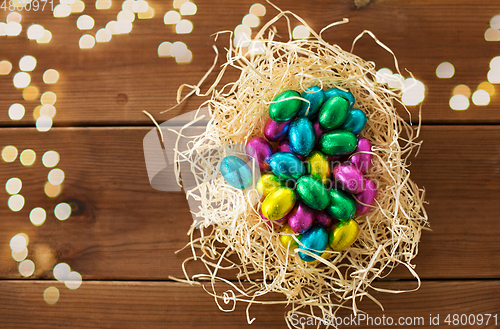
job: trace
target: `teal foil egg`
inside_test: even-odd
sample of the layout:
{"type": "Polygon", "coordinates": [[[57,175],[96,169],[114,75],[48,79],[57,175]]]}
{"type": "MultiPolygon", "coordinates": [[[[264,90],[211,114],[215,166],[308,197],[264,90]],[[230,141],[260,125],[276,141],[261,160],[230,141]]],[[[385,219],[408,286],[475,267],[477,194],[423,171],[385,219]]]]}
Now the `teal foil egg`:
{"type": "MultiPolygon", "coordinates": [[[[299,245],[299,249],[307,250],[312,252],[320,256],[327,246],[329,237],[327,231],[320,225],[316,225],[310,229],[300,237],[299,241],[304,245],[299,245]]],[[[299,252],[299,256],[303,261],[310,262],[315,261],[315,258],[312,257],[301,252],[299,252]]]]}
{"type": "Polygon", "coordinates": [[[325,209],[330,203],[330,197],[323,183],[311,176],[302,176],[297,182],[296,191],[300,198],[305,203],[310,207],[314,209],[321,210],[325,209]]]}
{"type": "Polygon", "coordinates": [[[356,149],[358,141],[355,135],[349,131],[339,130],[335,130],[322,135],[319,142],[320,148],[322,152],[328,155],[336,156],[340,156],[345,155],[351,153],[356,149]]]}
{"type": "Polygon", "coordinates": [[[246,189],[252,185],[252,173],[250,167],[240,158],[236,156],[227,156],[220,162],[220,171],[222,175],[228,184],[236,188],[242,189],[246,189]]]}
{"type": "Polygon", "coordinates": [[[314,147],[316,142],[315,131],[312,123],[306,118],[298,118],[291,123],[289,130],[289,143],[292,151],[297,154],[304,156],[308,155],[314,147]]]}
{"type": "Polygon", "coordinates": [[[306,117],[310,119],[314,117],[317,114],[323,103],[326,99],[323,90],[318,86],[314,86],[309,88],[301,93],[301,97],[310,102],[302,102],[299,110],[296,116],[302,117],[306,117]]]}
{"type": "Polygon", "coordinates": [[[332,88],[325,91],[324,91],[326,99],[336,96],[341,96],[347,99],[349,102],[350,107],[353,107],[355,103],[355,99],[354,95],[350,92],[348,91],[344,91],[340,89],[335,87],[336,88],[332,88]]]}
{"type": "Polygon", "coordinates": [[[275,175],[282,179],[287,180],[291,179],[296,180],[305,174],[305,167],[300,159],[295,155],[291,153],[285,152],[277,152],[272,155],[268,160],[272,171],[275,175]]]}
{"type": "Polygon", "coordinates": [[[366,115],[362,110],[358,109],[351,109],[348,113],[344,122],[338,129],[343,130],[349,131],[356,135],[360,133],[363,129],[366,124],[367,120],[367,116],[366,115]]]}
{"type": "Polygon", "coordinates": [[[295,116],[299,109],[301,105],[302,101],[298,98],[290,98],[293,97],[300,97],[300,95],[297,91],[289,90],[281,93],[272,100],[276,103],[271,103],[269,107],[269,115],[271,119],[277,122],[282,122],[287,121],[291,119],[295,116]]]}
{"type": "Polygon", "coordinates": [[[347,99],[343,97],[339,96],[334,96],[325,101],[321,107],[318,119],[319,122],[322,127],[327,130],[331,130],[337,128],[342,125],[346,118],[349,111],[349,103],[347,99]]]}

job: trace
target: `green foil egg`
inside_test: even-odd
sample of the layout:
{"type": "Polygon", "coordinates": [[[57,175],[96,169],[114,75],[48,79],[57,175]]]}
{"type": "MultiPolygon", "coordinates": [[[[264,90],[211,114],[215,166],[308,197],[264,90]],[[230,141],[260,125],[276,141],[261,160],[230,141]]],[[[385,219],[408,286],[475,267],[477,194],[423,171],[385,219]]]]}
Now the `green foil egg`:
{"type": "Polygon", "coordinates": [[[281,185],[280,179],[275,175],[271,173],[266,173],[268,174],[263,174],[260,178],[257,183],[257,189],[259,193],[260,194],[265,197],[276,190],[276,189],[280,187],[281,185]]]}
{"type": "Polygon", "coordinates": [[[322,182],[323,184],[328,185],[331,177],[331,171],[330,164],[326,155],[319,151],[313,151],[307,159],[308,171],[309,174],[322,182]]]}
{"type": "Polygon", "coordinates": [[[298,244],[293,237],[294,235],[299,241],[302,235],[303,234],[297,234],[292,230],[288,224],[286,224],[285,226],[284,224],[282,231],[281,230],[282,235],[280,235],[280,241],[283,246],[292,250],[299,246],[298,245],[298,244]]]}
{"type": "Polygon", "coordinates": [[[332,189],[329,191],[330,197],[330,203],[326,210],[330,215],[337,219],[341,221],[348,221],[354,216],[356,209],[355,200],[348,194],[340,190],[332,189]]]}
{"type": "Polygon", "coordinates": [[[359,229],[358,223],[352,219],[347,222],[341,222],[333,227],[329,234],[329,244],[333,251],[341,251],[347,249],[356,239],[358,235],[359,229]]]}
{"type": "Polygon", "coordinates": [[[357,144],[357,140],[356,136],[352,133],[348,131],[336,130],[323,134],[320,139],[319,143],[321,151],[326,154],[335,156],[339,156],[348,154],[353,152],[356,148],[357,144]]]}
{"type": "Polygon", "coordinates": [[[325,209],[329,205],[330,199],[329,194],[322,182],[311,176],[303,176],[298,179],[296,187],[296,191],[304,203],[314,209],[321,210],[325,209]]]}
{"type": "Polygon", "coordinates": [[[327,130],[331,130],[337,128],[342,125],[342,124],[346,118],[350,108],[348,100],[340,96],[335,96],[330,98],[324,102],[320,110],[318,120],[320,124],[323,128],[327,130]]]}
{"type": "Polygon", "coordinates": [[[261,210],[264,217],[272,221],[278,220],[282,218],[292,210],[294,206],[296,201],[296,197],[295,192],[291,189],[287,187],[280,187],[268,195],[263,202],[261,206],[261,210]]]}
{"type": "Polygon", "coordinates": [[[274,98],[273,102],[276,102],[270,104],[269,109],[269,115],[271,119],[277,122],[282,122],[287,121],[293,118],[299,110],[302,102],[299,98],[286,99],[293,97],[300,97],[300,95],[297,91],[289,90],[279,94],[279,95],[274,98]]]}

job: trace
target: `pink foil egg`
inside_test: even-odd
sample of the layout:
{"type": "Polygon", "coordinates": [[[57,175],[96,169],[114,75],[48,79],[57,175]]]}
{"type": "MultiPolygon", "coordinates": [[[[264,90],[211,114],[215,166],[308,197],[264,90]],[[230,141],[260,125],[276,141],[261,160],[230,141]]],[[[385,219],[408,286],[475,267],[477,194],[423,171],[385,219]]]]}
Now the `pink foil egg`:
{"type": "Polygon", "coordinates": [[[350,158],[350,161],[364,174],[368,171],[371,166],[371,163],[373,156],[372,154],[364,153],[356,153],[359,152],[371,152],[372,145],[370,141],[366,138],[360,137],[358,140],[358,144],[353,154],[350,158]]]}
{"type": "Polygon", "coordinates": [[[320,137],[326,132],[321,126],[319,122],[315,122],[313,125],[315,133],[316,139],[316,141],[319,141],[320,137]]]}
{"type": "Polygon", "coordinates": [[[288,132],[291,120],[280,122],[273,121],[272,119],[268,119],[265,125],[264,130],[264,136],[270,141],[280,141],[284,139],[288,136],[288,132]]]}
{"type": "Polygon", "coordinates": [[[281,219],[273,221],[267,219],[262,213],[262,211],[259,211],[259,213],[262,219],[264,219],[266,224],[271,227],[280,227],[286,223],[286,217],[281,218],[281,219]]]}
{"type": "Polygon", "coordinates": [[[340,184],[340,188],[344,189],[344,190],[353,194],[357,194],[363,191],[365,178],[359,169],[351,163],[347,162],[346,163],[338,164],[333,168],[333,174],[337,184],[340,184]]]}
{"type": "Polygon", "coordinates": [[[369,179],[366,179],[365,187],[362,192],[356,194],[356,199],[363,203],[368,205],[364,205],[356,201],[356,214],[361,215],[365,214],[373,209],[373,205],[375,204],[375,200],[377,196],[377,187],[375,182],[369,179]]]}
{"type": "Polygon", "coordinates": [[[316,216],[316,211],[305,204],[301,201],[298,201],[292,210],[284,217],[287,221],[289,226],[295,233],[303,233],[307,231],[312,225],[316,216]]]}
{"type": "Polygon", "coordinates": [[[305,157],[301,155],[297,154],[296,154],[292,151],[288,141],[286,140],[282,140],[277,146],[277,152],[283,152],[292,153],[297,156],[300,160],[305,160],[305,157]]]}
{"type": "Polygon", "coordinates": [[[271,145],[264,138],[258,137],[254,137],[249,140],[246,146],[246,152],[249,156],[254,158],[257,162],[261,170],[266,171],[271,171],[270,166],[267,160],[274,152],[271,145]]]}
{"type": "Polygon", "coordinates": [[[337,220],[325,212],[323,211],[318,211],[315,219],[314,224],[318,224],[324,227],[324,228],[328,228],[332,226],[334,222],[335,223],[339,221],[337,220]]]}

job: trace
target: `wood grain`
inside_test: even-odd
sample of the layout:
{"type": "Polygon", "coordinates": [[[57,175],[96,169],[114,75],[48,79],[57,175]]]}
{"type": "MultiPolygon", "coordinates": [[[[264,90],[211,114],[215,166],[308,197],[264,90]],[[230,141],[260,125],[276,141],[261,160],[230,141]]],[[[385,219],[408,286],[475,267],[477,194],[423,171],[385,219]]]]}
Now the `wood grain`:
{"type": "MultiPolygon", "coordinates": [[[[77,291],[69,291],[61,282],[45,281],[1,281],[0,323],[3,328],[50,328],[71,326],[73,328],[121,328],[125,329],[148,328],[239,328],[247,326],[244,304],[238,303],[235,312],[225,313],[218,309],[213,298],[204,292],[201,287],[168,282],[85,282],[77,291]],[[60,292],[59,301],[54,305],[47,305],[43,299],[43,291],[50,286],[56,286],[60,292]]],[[[497,293],[500,286],[499,282],[470,281],[454,282],[431,281],[423,283],[421,289],[416,292],[398,295],[377,293],[373,294],[383,305],[386,311],[382,311],[372,302],[364,299],[359,306],[371,317],[392,317],[395,324],[401,316],[406,321],[424,321],[424,326],[398,326],[400,327],[441,328],[448,327],[444,321],[448,314],[499,314],[500,304],[497,293]],[[439,316],[441,326],[430,326],[429,321],[430,314],[434,317],[439,316]]],[[[251,327],[260,328],[286,328],[283,318],[287,309],[281,305],[255,305],[250,308],[250,317],[255,319],[251,327]]],[[[381,288],[402,289],[412,289],[415,285],[410,282],[389,282],[380,284],[381,288]]],[[[497,328],[491,319],[489,325],[476,326],[458,325],[453,328],[497,328]]],[[[365,320],[357,328],[373,328],[365,320]]],[[[228,288],[217,284],[217,291],[221,293],[228,288]]],[[[346,310],[338,314],[343,317],[349,316],[350,312],[346,310]]],[[[232,303],[227,305],[220,303],[225,309],[231,309],[232,303]]],[[[305,328],[316,328],[314,325],[305,328]]]]}
{"type": "MultiPolygon", "coordinates": [[[[136,20],[131,34],[114,36],[110,43],[98,44],[92,49],[80,50],[77,41],[86,32],[76,29],[77,14],[64,18],[53,18],[51,11],[23,13],[23,31],[20,37],[0,37],[2,49],[0,60],[6,59],[13,63],[15,69],[7,76],[0,76],[0,87],[3,92],[0,102],[0,126],[32,126],[34,121],[31,113],[39,101],[22,101],[21,91],[14,88],[12,78],[17,71],[17,64],[22,55],[29,54],[37,57],[38,65],[32,75],[32,85],[38,86],[41,92],[52,90],[58,95],[55,126],[106,125],[132,125],[149,123],[149,119],[142,114],[141,109],[158,115],[160,121],[186,110],[196,108],[201,99],[192,99],[169,115],[159,116],[159,112],[174,105],[177,88],[182,83],[195,84],[213,63],[213,33],[223,30],[231,30],[240,23],[254,1],[199,1],[197,14],[191,18],[195,28],[190,35],[176,35],[173,27],[163,25],[163,13],[172,9],[171,2],[151,0],[150,3],[157,13],[152,20],[136,20]],[[178,66],[172,58],[158,58],[157,47],[163,41],[184,41],[193,53],[193,63],[178,66]],[[26,38],[26,28],[33,23],[39,23],[54,34],[50,44],[40,45],[26,38]],[[8,106],[19,101],[28,109],[25,118],[17,122],[11,121],[7,114],[8,106]],[[49,68],[57,69],[62,76],[56,85],[45,85],[42,81],[42,73],[49,68]]],[[[452,111],[448,104],[453,88],[459,84],[467,84],[473,92],[480,82],[486,81],[490,60],[498,54],[496,42],[485,42],[483,35],[491,18],[498,10],[498,4],[488,0],[462,0],[453,2],[424,0],[406,1],[391,0],[373,1],[362,9],[356,9],[353,0],[288,2],[284,0],[278,0],[274,3],[285,10],[291,10],[300,15],[316,30],[345,17],[350,19],[350,23],[327,30],[323,35],[325,40],[349,50],[353,39],[364,30],[370,30],[397,54],[402,69],[407,69],[427,85],[427,95],[422,111],[424,123],[500,123],[500,112],[493,110],[500,105],[498,93],[492,97],[491,105],[484,107],[471,106],[468,111],[452,111]],[[454,63],[456,73],[452,79],[438,79],[435,74],[436,67],[445,60],[454,63]]],[[[366,36],[355,46],[354,53],[383,67],[394,68],[392,57],[366,36]]],[[[94,34],[109,21],[115,19],[120,7],[120,2],[114,2],[111,10],[99,11],[89,1],[84,13],[93,16],[97,24],[89,34],[94,34]]],[[[265,22],[277,13],[268,4],[265,22]]],[[[285,22],[279,22],[278,27],[281,35],[285,38],[285,22]]],[[[223,36],[217,44],[221,51],[228,41],[223,36]]],[[[231,72],[225,81],[237,79],[237,72],[231,72]]],[[[417,119],[418,107],[411,109],[413,121],[417,119]]],[[[0,11],[0,20],[4,20],[6,12],[0,11]]],[[[298,24],[292,20],[292,27],[298,24]]]]}
{"type": "MultiPolygon", "coordinates": [[[[8,193],[0,193],[0,216],[3,222],[0,238],[0,278],[19,278],[17,264],[11,257],[8,242],[13,235],[23,231],[30,236],[29,258],[35,260],[36,268],[34,278],[52,278],[52,266],[58,262],[66,262],[87,280],[164,280],[170,275],[182,277],[181,264],[190,252],[173,253],[189,242],[186,233],[192,220],[184,194],[180,192],[159,192],[150,187],[143,158],[142,140],[151,127],[125,127],[121,128],[54,128],[44,135],[31,128],[10,128],[0,130],[0,138],[6,144],[15,145],[20,150],[31,147],[39,155],[33,167],[24,167],[18,162],[1,164],[0,182],[14,176],[23,179],[23,188],[20,193],[26,197],[26,204],[20,212],[14,213],[7,208],[8,193]],[[43,189],[49,169],[43,167],[40,160],[42,153],[50,149],[56,149],[61,155],[59,167],[66,172],[62,194],[53,200],[45,196],[43,189]],[[71,217],[63,222],[54,218],[53,211],[55,204],[67,201],[76,209],[71,217]],[[39,206],[44,207],[49,215],[42,227],[34,227],[29,220],[29,210],[39,206]]],[[[500,254],[498,239],[500,228],[497,222],[499,210],[500,147],[496,144],[500,137],[500,128],[493,126],[424,126],[422,130],[423,145],[417,158],[412,159],[412,179],[427,190],[428,210],[432,232],[424,232],[416,259],[417,271],[422,278],[499,278],[500,254]]],[[[409,274],[402,269],[392,274],[391,278],[410,278],[409,274]]],[[[188,267],[191,274],[201,270],[201,264],[188,267]]]]}

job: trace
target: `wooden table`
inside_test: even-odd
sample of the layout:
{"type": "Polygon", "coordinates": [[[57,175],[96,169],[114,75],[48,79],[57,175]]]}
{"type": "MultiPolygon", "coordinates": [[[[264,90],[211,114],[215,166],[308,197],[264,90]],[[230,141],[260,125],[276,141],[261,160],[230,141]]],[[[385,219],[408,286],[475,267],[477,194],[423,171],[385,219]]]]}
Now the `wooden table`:
{"type": "MultiPolygon", "coordinates": [[[[79,49],[79,37],[86,33],[93,35],[118,13],[122,1],[114,1],[110,10],[95,10],[94,1],[85,1],[85,14],[94,17],[95,27],[89,32],[81,31],[75,26],[80,13],[64,18],[54,18],[51,11],[22,13],[23,30],[18,37],[0,37],[0,61],[7,60],[13,64],[12,73],[0,76],[0,146],[13,145],[20,151],[31,148],[38,154],[33,166],[23,166],[18,158],[12,163],[1,162],[0,182],[4,184],[11,177],[20,177],[25,204],[21,211],[12,212],[7,205],[9,194],[0,192],[0,216],[3,224],[0,233],[0,328],[219,328],[239,328],[247,326],[244,305],[238,305],[235,312],[223,313],[200,287],[175,283],[168,276],[182,277],[181,263],[190,252],[175,254],[188,240],[186,233],[192,221],[184,193],[155,191],[149,184],[141,142],[153,125],[141,111],[146,109],[161,122],[197,107],[202,99],[192,99],[165,116],[158,113],[174,105],[178,86],[183,83],[195,84],[213,62],[211,33],[221,30],[232,30],[248,12],[252,1],[196,1],[197,14],[186,18],[193,22],[193,33],[178,35],[172,26],[163,24],[163,15],[173,8],[171,1],[150,0],[156,16],[149,20],[135,20],[131,34],[114,36],[109,43],[97,43],[93,49],[79,49]],[[12,82],[20,57],[31,54],[38,60],[30,82],[41,92],[52,91],[57,94],[56,113],[49,132],[37,132],[32,112],[40,102],[23,100],[22,89],[16,89],[12,82]],[[52,199],[44,194],[49,169],[42,165],[41,156],[48,150],[57,150],[61,159],[57,167],[66,172],[61,193],[52,199]],[[21,232],[29,235],[28,258],[35,263],[35,272],[27,278],[22,278],[9,246],[10,238],[21,232]],[[157,47],[163,41],[183,41],[194,54],[191,64],[178,65],[173,58],[158,58],[157,47]],[[54,279],[52,268],[63,261],[83,276],[83,284],[75,291],[54,279]],[[26,38],[26,29],[35,22],[52,32],[52,40],[46,45],[26,38]],[[30,222],[29,213],[34,207],[43,207],[47,212],[46,222],[37,228],[30,222]],[[53,207],[67,201],[74,209],[67,221],[56,220],[53,207]],[[22,120],[14,121],[9,118],[8,109],[12,103],[23,103],[27,112],[22,120]],[[58,288],[60,294],[58,302],[51,306],[44,301],[43,293],[50,285],[58,288]],[[51,67],[60,73],[59,81],[51,86],[42,82],[42,74],[51,67]]],[[[384,313],[372,302],[364,301],[360,307],[371,316],[425,318],[425,327],[430,327],[429,316],[439,316],[442,328],[447,314],[500,314],[500,226],[499,222],[500,176],[500,90],[497,85],[488,107],[472,105],[465,111],[453,111],[448,104],[456,85],[465,84],[474,92],[480,83],[487,80],[490,60],[500,54],[498,42],[486,42],[484,36],[491,18],[500,12],[500,4],[489,0],[445,0],[373,1],[359,10],[351,0],[294,2],[282,0],[275,3],[300,15],[316,30],[345,17],[351,22],[326,31],[323,38],[346,49],[361,31],[370,30],[395,52],[402,68],[406,68],[425,84],[427,92],[422,107],[422,138],[424,142],[418,157],[411,159],[412,179],[427,190],[427,208],[432,230],[423,233],[416,262],[423,286],[416,292],[396,295],[375,294],[385,307],[384,313]],[[435,68],[445,60],[454,64],[456,74],[450,79],[436,78],[435,68]]],[[[284,306],[256,306],[251,309],[255,328],[284,328],[284,306]]],[[[393,68],[392,58],[369,38],[363,38],[356,46],[354,53],[381,66],[393,68]]],[[[405,270],[398,268],[388,279],[377,283],[381,288],[411,289],[417,284],[405,270]]],[[[268,13],[261,20],[266,21],[277,13],[270,4],[264,3],[268,13]]],[[[455,327],[496,328],[491,318],[488,325],[459,325],[455,327]]],[[[414,122],[418,116],[418,106],[409,108],[414,122]]],[[[7,12],[1,10],[0,21],[4,22],[7,12]]],[[[223,47],[226,39],[216,43],[223,47]]]]}

